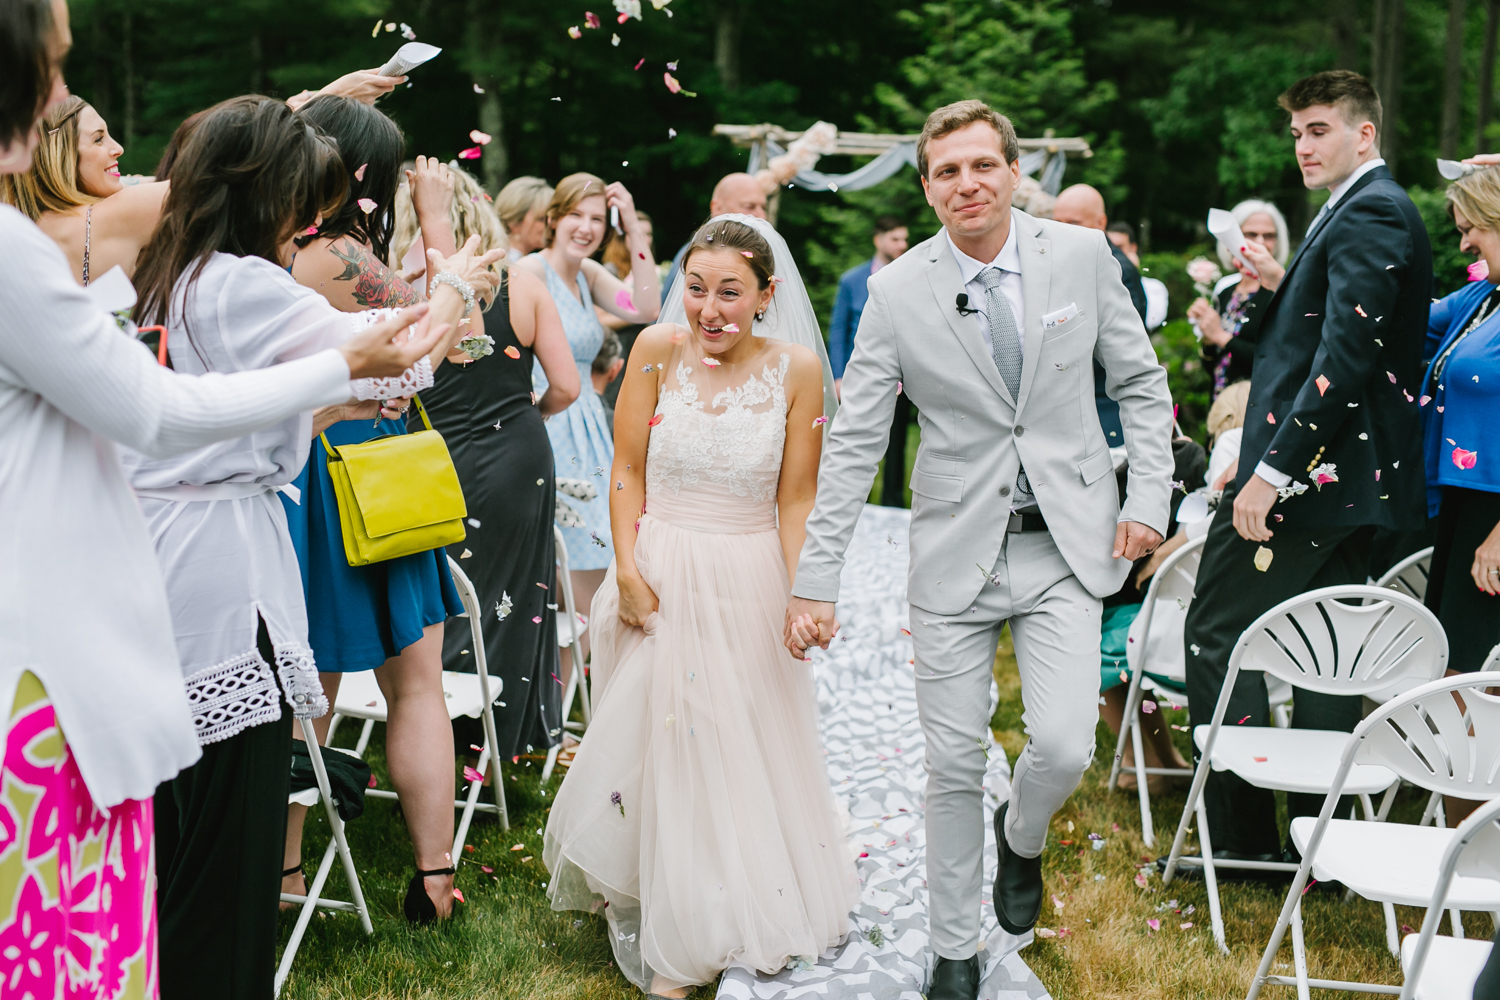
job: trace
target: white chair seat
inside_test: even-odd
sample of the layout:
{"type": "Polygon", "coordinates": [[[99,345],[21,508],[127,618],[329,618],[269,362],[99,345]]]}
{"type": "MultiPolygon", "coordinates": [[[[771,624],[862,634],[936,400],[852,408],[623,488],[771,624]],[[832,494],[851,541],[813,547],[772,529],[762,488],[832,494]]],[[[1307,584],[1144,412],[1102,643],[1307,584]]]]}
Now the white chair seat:
{"type": "MultiPolygon", "coordinates": [[[[1226,723],[1220,730],[1209,760],[1213,770],[1232,771],[1253,785],[1266,789],[1323,794],[1331,787],[1339,768],[1341,755],[1350,737],[1348,733],[1321,730],[1239,726],[1226,723]]],[[[1351,769],[1343,790],[1345,794],[1371,794],[1385,790],[1397,780],[1395,773],[1380,765],[1355,764],[1351,769]]],[[[1200,725],[1194,731],[1195,741],[1201,752],[1210,728],[1200,725]]]]}
{"type": "MultiPolygon", "coordinates": [[[[1475,982],[1489,957],[1493,945],[1488,941],[1437,936],[1432,939],[1430,949],[1415,985],[1413,1000],[1461,1000],[1472,995],[1475,982]]],[[[1401,963],[1403,974],[1407,971],[1419,939],[1419,934],[1409,934],[1401,941],[1401,963]]]]}
{"type": "Polygon", "coordinates": [[[561,611],[556,617],[559,647],[569,647],[587,631],[588,625],[587,617],[581,614],[571,616],[561,611]]]}
{"type": "MultiPolygon", "coordinates": [[[[1454,837],[1454,830],[1386,822],[1380,823],[1332,819],[1312,863],[1312,876],[1321,881],[1339,881],[1366,899],[1425,908],[1433,895],[1443,854],[1454,837]]],[[[1448,907],[1479,912],[1500,910],[1500,883],[1484,878],[1456,875],[1446,900],[1448,907]]],[[[1290,834],[1299,851],[1304,851],[1317,822],[1315,817],[1299,817],[1292,820],[1290,834]]]]}
{"type": "MultiPolygon", "coordinates": [[[[334,708],[335,712],[342,716],[379,721],[386,721],[389,708],[372,671],[344,673],[334,708]]],[[[478,718],[484,709],[478,674],[443,671],[442,681],[448,714],[451,720],[463,716],[478,718]]],[[[492,697],[498,700],[502,692],[502,680],[492,674],[489,678],[492,697]]]]}

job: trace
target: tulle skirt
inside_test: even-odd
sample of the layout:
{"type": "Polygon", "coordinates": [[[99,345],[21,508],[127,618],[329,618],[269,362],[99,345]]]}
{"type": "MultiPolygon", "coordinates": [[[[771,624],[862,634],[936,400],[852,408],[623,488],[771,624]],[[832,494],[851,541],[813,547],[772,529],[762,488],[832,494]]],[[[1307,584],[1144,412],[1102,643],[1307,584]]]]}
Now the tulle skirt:
{"type": "Polygon", "coordinates": [[[661,502],[641,520],[634,558],[660,602],[644,629],[621,624],[613,563],[592,607],[595,708],[591,726],[554,803],[546,833],[543,857],[552,875],[548,891],[555,909],[601,910],[607,915],[616,960],[626,976],[645,992],[660,975],[662,988],[705,984],[734,962],[772,973],[799,957],[811,958],[843,939],[859,889],[823,761],[810,666],[792,659],[780,643],[789,584],[777,530],[744,530],[765,518],[731,518],[718,509],[711,528],[684,527],[699,517],[663,519],[661,502]]]}

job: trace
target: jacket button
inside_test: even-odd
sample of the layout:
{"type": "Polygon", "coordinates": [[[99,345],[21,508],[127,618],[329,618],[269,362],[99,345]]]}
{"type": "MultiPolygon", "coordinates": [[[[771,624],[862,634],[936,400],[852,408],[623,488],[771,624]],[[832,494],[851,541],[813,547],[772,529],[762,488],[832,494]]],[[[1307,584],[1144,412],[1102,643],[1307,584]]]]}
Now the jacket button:
{"type": "Polygon", "coordinates": [[[1018,437],[1023,436],[1025,430],[1024,426],[1017,425],[1013,429],[1013,436],[1018,437]]]}
{"type": "Polygon", "coordinates": [[[1006,497],[1010,495],[1011,490],[1009,486],[1002,486],[999,491],[999,495],[1002,497],[1006,497]]]}

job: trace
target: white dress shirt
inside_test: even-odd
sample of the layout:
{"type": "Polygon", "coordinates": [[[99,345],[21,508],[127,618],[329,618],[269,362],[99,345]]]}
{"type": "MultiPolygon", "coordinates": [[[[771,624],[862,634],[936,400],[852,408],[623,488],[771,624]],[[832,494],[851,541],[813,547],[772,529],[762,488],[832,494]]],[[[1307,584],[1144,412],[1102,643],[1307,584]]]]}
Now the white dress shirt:
{"type": "MultiPolygon", "coordinates": [[[[1346,178],[1329,188],[1330,196],[1318,215],[1324,215],[1332,211],[1338,201],[1359,179],[1372,170],[1385,164],[1385,160],[1379,156],[1363,163],[1346,178]]],[[[1292,482],[1292,476],[1272,467],[1264,460],[1257,464],[1255,474],[1278,489],[1284,488],[1292,482]]]]}
{"type": "Polygon", "coordinates": [[[959,249],[944,230],[943,235],[958,265],[968,299],[968,307],[977,310],[975,320],[987,349],[993,353],[985,290],[980,274],[989,267],[1002,269],[1000,288],[1010,304],[1014,315],[1016,327],[1024,349],[1025,310],[1021,263],[1016,236],[1017,223],[1012,209],[1011,225],[1005,242],[992,262],[983,262],[969,256],[959,249]]]}
{"type": "Polygon", "coordinates": [[[0,533],[0,707],[8,708],[21,670],[29,670],[43,681],[93,801],[106,809],[128,799],[149,799],[157,786],[199,758],[162,578],[136,498],[130,493],[112,439],[157,456],[170,455],[265,426],[349,397],[349,367],[337,350],[309,351],[303,359],[270,370],[193,378],[164,369],[79,287],[60,248],[13,207],[0,204],[0,520],[8,527],[0,533]]]}

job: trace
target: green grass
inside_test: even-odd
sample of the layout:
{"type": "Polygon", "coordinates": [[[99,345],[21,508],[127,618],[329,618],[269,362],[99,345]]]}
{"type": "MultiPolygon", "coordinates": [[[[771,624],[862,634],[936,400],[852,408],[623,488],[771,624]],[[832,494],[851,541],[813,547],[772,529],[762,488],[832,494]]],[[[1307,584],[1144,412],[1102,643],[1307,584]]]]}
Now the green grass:
{"type": "MultiPolygon", "coordinates": [[[[544,793],[537,783],[539,763],[504,769],[513,829],[475,827],[457,883],[469,901],[461,918],[448,927],[409,929],[399,909],[412,866],[404,823],[391,802],[370,799],[366,813],[347,828],[376,931],[367,939],[351,916],[336,914],[314,918],[284,995],[298,1000],[416,998],[589,998],[593,1000],[637,1000],[641,995],[614,969],[603,918],[577,913],[554,913],[545,898],[540,831],[561,778],[555,776],[544,793]]],[[[1231,956],[1218,955],[1209,932],[1206,894],[1200,884],[1178,882],[1164,890],[1155,874],[1144,891],[1133,884],[1137,867],[1166,852],[1185,798],[1182,789],[1154,800],[1158,847],[1149,851],[1140,840],[1135,796],[1104,791],[1115,741],[1101,723],[1094,766],[1056,819],[1044,857],[1048,891],[1064,902],[1061,913],[1046,906],[1040,926],[1071,930],[1065,939],[1040,940],[1021,954],[1057,999],[1233,997],[1243,995],[1284,897],[1278,889],[1232,884],[1221,892],[1231,956]],[[1191,916],[1156,909],[1170,898],[1197,909],[1191,916]],[[1108,839],[1103,851],[1088,850],[1089,831],[1108,839]],[[1146,921],[1161,918],[1161,931],[1152,932],[1146,921]]],[[[1385,951],[1382,917],[1376,904],[1313,891],[1303,902],[1313,976],[1399,983],[1398,965],[1385,951]]],[[[1019,682],[1008,640],[1000,648],[995,669],[1002,698],[990,725],[1012,762],[1025,743],[1019,682]]],[[[327,843],[327,824],[317,812],[309,822],[304,856],[310,873],[327,843]]],[[[1398,797],[1392,820],[1416,822],[1424,799],[1408,790],[1398,797]]],[[[369,757],[383,787],[389,787],[379,727],[369,757]]],[[[1492,932],[1487,915],[1465,914],[1470,935],[1487,936],[1492,932]]],[[[1398,921],[1419,927],[1421,911],[1398,907],[1398,921]]],[[[1274,1000],[1295,995],[1290,988],[1269,987],[1264,995],[1274,1000]]],[[[342,899],[342,872],[330,879],[331,894],[342,899]]],[[[283,941],[291,929],[294,914],[283,915],[283,941]]],[[[1173,723],[1186,724],[1185,713],[1165,711],[1173,723]]],[[[1290,964],[1290,940],[1278,960],[1290,964]]],[[[709,985],[698,990],[698,998],[714,995],[709,985]]],[[[1187,734],[1173,732],[1185,751],[1187,734]]]]}

